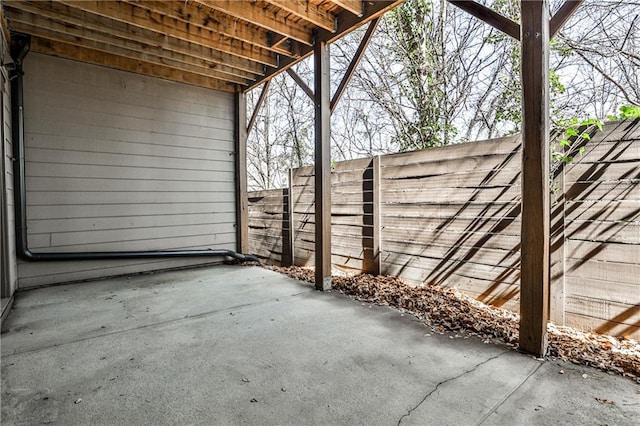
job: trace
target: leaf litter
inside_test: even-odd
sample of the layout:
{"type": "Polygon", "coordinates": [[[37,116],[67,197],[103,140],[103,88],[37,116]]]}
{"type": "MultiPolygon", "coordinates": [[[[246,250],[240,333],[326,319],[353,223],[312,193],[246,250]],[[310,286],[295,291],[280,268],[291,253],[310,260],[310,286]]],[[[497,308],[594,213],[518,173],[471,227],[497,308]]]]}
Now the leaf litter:
{"type": "MultiPolygon", "coordinates": [[[[379,305],[392,306],[403,312],[414,315],[438,333],[452,332],[460,335],[480,337],[485,343],[494,342],[501,342],[513,348],[518,349],[519,321],[519,314],[503,309],[492,307],[463,294],[455,289],[431,285],[420,287],[410,286],[398,277],[364,274],[353,275],[332,275],[332,289],[361,301],[379,305]]],[[[640,344],[635,340],[583,332],[570,327],[559,326],[549,323],[548,328],[548,359],[557,359],[616,373],[640,382],[640,344]]],[[[309,268],[260,265],[263,267],[309,283],[314,283],[314,270],[309,268]]]]}

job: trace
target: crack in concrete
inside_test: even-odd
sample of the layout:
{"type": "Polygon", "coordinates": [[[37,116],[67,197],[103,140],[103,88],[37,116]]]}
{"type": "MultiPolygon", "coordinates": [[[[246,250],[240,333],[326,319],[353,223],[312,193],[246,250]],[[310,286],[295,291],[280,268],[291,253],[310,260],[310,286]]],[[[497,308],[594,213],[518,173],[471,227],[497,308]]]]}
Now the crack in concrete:
{"type": "Polygon", "coordinates": [[[452,381],[456,380],[461,377],[468,374],[473,372],[483,365],[488,363],[500,357],[505,354],[512,352],[511,350],[506,350],[477,364],[472,368],[463,372],[456,376],[447,379],[440,382],[416,404],[413,408],[409,409],[407,413],[401,416],[396,425],[400,426],[403,420],[408,417],[424,403],[431,395],[437,391],[440,386],[452,381]]]}
{"type": "Polygon", "coordinates": [[[32,348],[24,350],[14,349],[12,353],[2,354],[2,358],[7,358],[28,353],[36,352],[67,345],[119,334],[132,332],[143,329],[206,317],[229,311],[233,311],[244,308],[263,305],[292,298],[314,291],[315,290],[310,290],[288,295],[271,298],[251,303],[237,305],[191,315],[187,315],[179,318],[171,318],[134,327],[102,333],[100,334],[54,344],[40,347],[32,348]]]}
{"type": "Polygon", "coordinates": [[[509,392],[497,403],[476,423],[476,426],[480,426],[510,398],[516,392],[540,369],[543,363],[539,363],[518,385],[509,392]]]}

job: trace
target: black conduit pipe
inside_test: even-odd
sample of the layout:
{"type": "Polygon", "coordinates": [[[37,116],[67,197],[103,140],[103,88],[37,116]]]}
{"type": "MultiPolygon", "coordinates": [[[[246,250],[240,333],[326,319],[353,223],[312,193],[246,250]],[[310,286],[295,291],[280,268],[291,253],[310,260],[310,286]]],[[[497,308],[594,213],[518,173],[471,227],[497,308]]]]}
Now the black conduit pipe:
{"type": "Polygon", "coordinates": [[[15,66],[10,75],[11,89],[12,125],[14,188],[16,247],[17,255],[22,259],[29,261],[59,261],[158,258],[197,257],[228,257],[236,259],[242,262],[249,261],[261,262],[259,258],[253,255],[237,253],[231,250],[216,249],[190,250],[93,252],[31,252],[28,247],[26,204],[25,154],[24,139],[24,111],[22,63],[30,47],[30,36],[18,33],[12,33],[10,51],[15,66]]]}

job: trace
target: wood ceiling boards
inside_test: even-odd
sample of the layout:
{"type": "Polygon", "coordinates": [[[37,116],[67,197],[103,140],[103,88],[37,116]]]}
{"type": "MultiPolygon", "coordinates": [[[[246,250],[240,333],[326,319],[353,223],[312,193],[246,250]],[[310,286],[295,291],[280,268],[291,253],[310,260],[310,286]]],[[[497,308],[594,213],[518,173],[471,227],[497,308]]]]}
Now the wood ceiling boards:
{"type": "Polygon", "coordinates": [[[3,0],[4,16],[10,30],[32,35],[31,51],[229,92],[244,91],[280,72],[313,53],[313,44],[317,41],[333,41],[404,1],[316,0],[192,0],[162,1],[132,0],[63,0],[47,1],[3,0]]]}

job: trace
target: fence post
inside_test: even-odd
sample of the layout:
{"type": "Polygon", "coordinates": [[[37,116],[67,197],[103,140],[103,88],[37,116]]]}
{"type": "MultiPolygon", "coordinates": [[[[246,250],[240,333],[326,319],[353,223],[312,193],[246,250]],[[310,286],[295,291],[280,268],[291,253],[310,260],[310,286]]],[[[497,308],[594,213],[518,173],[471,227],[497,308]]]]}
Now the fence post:
{"type": "Polygon", "coordinates": [[[380,274],[381,269],[380,240],[380,156],[375,156],[365,170],[363,177],[363,226],[362,230],[363,260],[363,272],[376,275],[380,274]]]}
{"type": "Polygon", "coordinates": [[[565,264],[566,260],[565,231],[565,167],[562,163],[553,177],[554,188],[555,192],[552,195],[550,234],[550,282],[549,305],[549,320],[558,325],[565,325],[565,264]]]}
{"type": "Polygon", "coordinates": [[[293,209],[294,204],[293,189],[293,169],[289,169],[288,176],[288,188],[285,189],[285,193],[283,199],[284,203],[283,210],[283,222],[282,227],[283,231],[282,240],[282,266],[295,266],[294,238],[293,209]]]}

